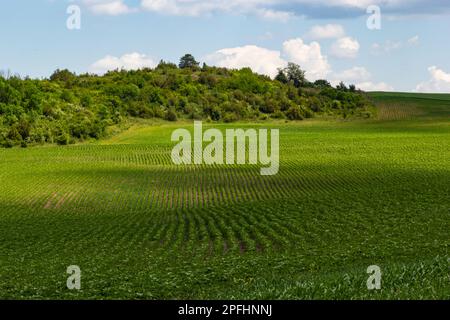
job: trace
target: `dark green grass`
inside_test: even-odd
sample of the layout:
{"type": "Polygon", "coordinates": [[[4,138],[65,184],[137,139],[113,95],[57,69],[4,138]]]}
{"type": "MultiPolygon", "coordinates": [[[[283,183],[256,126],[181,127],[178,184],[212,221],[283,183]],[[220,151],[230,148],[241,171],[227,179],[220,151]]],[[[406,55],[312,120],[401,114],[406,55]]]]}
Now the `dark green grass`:
{"type": "Polygon", "coordinates": [[[450,94],[433,94],[411,93],[387,93],[375,92],[370,94],[375,103],[383,108],[394,109],[399,108],[407,110],[416,111],[411,113],[409,118],[425,120],[426,119],[450,119],[450,94]]]}
{"type": "Polygon", "coordinates": [[[413,119],[351,122],[317,121],[287,124],[283,123],[219,125],[219,128],[264,126],[281,128],[281,173],[271,177],[259,176],[259,166],[197,166],[175,167],[170,160],[170,135],[177,125],[140,126],[100,144],[58,147],[0,150],[0,298],[43,299],[126,299],[407,299],[449,299],[450,191],[450,131],[448,119],[431,111],[413,119]],[[367,266],[376,264],[383,270],[382,290],[375,292],[366,290],[367,266]],[[73,292],[66,289],[66,267],[79,264],[82,271],[82,291],[73,292]]]}

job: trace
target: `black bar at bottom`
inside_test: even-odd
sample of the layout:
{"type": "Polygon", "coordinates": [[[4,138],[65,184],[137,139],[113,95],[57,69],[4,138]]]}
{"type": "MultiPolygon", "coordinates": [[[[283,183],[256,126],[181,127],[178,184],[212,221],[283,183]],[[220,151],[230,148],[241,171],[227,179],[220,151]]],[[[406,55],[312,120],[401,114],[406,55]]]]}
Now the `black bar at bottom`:
{"type": "Polygon", "coordinates": [[[303,319],[308,319],[312,316],[330,315],[334,318],[342,316],[349,317],[353,316],[362,319],[369,317],[384,317],[392,311],[399,312],[402,316],[423,314],[428,317],[448,312],[450,305],[449,301],[210,301],[205,301],[0,301],[0,309],[2,313],[8,311],[17,316],[22,313],[26,313],[34,317],[41,313],[46,315],[53,314],[76,316],[81,316],[94,313],[105,315],[123,316],[128,318],[132,315],[137,314],[143,315],[144,319],[162,318],[167,319],[303,319]]]}

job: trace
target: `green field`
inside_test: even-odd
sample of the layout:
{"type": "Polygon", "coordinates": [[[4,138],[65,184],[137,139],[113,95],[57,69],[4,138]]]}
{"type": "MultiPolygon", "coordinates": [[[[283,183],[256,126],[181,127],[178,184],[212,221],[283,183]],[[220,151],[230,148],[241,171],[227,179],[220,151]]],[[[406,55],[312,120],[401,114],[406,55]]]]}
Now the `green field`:
{"type": "MultiPolygon", "coordinates": [[[[27,148],[0,149],[0,298],[7,299],[126,299],[450,299],[449,263],[450,229],[450,95],[383,94],[375,92],[372,96],[379,109],[377,119],[345,121],[315,119],[298,122],[271,122],[210,125],[224,129],[230,127],[271,127],[280,129],[280,173],[274,176],[259,176],[259,166],[176,166],[171,164],[171,132],[181,124],[157,123],[149,126],[143,122],[112,138],[95,143],[61,147],[51,146],[27,148]],[[69,291],[66,287],[66,267],[77,264],[82,269],[82,291],[69,291]],[[383,271],[382,290],[368,291],[366,268],[377,264],[383,271]]],[[[182,123],[188,129],[192,123],[182,123]]]]}

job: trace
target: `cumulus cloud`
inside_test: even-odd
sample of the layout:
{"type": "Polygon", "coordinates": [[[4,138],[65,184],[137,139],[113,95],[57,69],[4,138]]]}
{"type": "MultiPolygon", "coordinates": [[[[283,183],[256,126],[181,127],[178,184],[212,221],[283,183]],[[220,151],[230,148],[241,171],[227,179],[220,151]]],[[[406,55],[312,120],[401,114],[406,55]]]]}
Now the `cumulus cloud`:
{"type": "Polygon", "coordinates": [[[336,24],[329,24],[325,25],[317,25],[312,27],[307,34],[307,37],[313,39],[317,40],[320,39],[325,39],[340,38],[345,36],[345,31],[342,25],[336,24]]]}
{"type": "Polygon", "coordinates": [[[342,37],[344,38],[340,38],[333,43],[331,49],[331,54],[336,57],[341,58],[355,58],[359,52],[360,46],[359,42],[357,40],[350,37],[342,37]]]}
{"type": "Polygon", "coordinates": [[[246,46],[221,49],[210,55],[205,59],[208,63],[219,67],[223,67],[235,69],[240,69],[246,67],[250,67],[255,72],[267,75],[271,77],[275,77],[277,73],[278,68],[282,68],[288,63],[281,58],[281,54],[279,51],[275,51],[253,45],[248,45],[246,46]]]}
{"type": "Polygon", "coordinates": [[[366,81],[368,82],[364,82],[356,84],[356,87],[364,91],[394,91],[394,88],[386,83],[384,82],[374,83],[370,81],[366,81]]]}
{"type": "Polygon", "coordinates": [[[131,8],[126,4],[125,4],[124,0],[83,0],[83,2],[92,12],[96,14],[109,15],[119,15],[129,13],[135,11],[135,9],[131,8]]]}
{"type": "Polygon", "coordinates": [[[352,68],[333,74],[333,80],[338,82],[343,81],[343,82],[348,84],[360,82],[370,80],[371,76],[370,72],[365,68],[363,67],[357,66],[352,68]]]}
{"type": "Polygon", "coordinates": [[[275,77],[279,68],[285,67],[289,61],[299,64],[306,73],[307,78],[312,81],[321,78],[325,78],[331,69],[326,57],[322,54],[320,45],[316,42],[311,42],[310,44],[304,43],[302,39],[298,38],[285,41],[281,51],[271,50],[253,45],[231,48],[227,48],[219,50],[212,54],[208,55],[205,59],[207,63],[217,66],[238,69],[245,67],[249,67],[254,71],[258,73],[267,75],[271,77],[275,77]]]}
{"type": "Polygon", "coordinates": [[[384,82],[373,82],[371,73],[365,68],[360,66],[357,66],[337,73],[333,73],[331,77],[331,84],[336,85],[341,81],[348,85],[353,84],[359,89],[366,91],[394,91],[394,88],[388,84],[384,82]]]}
{"type": "Polygon", "coordinates": [[[289,61],[299,64],[306,72],[306,77],[312,81],[319,79],[325,78],[331,70],[331,68],[328,62],[327,57],[322,54],[320,44],[314,41],[309,44],[307,44],[300,38],[289,40],[283,43],[283,52],[289,61]]]}
{"type": "Polygon", "coordinates": [[[432,66],[428,68],[431,77],[428,81],[418,84],[415,91],[422,92],[429,92],[450,93],[450,74],[435,66],[432,66]]]}
{"type": "Polygon", "coordinates": [[[119,57],[108,55],[92,64],[89,69],[89,72],[97,74],[103,74],[111,70],[121,69],[126,70],[135,70],[145,68],[152,68],[156,66],[156,63],[152,59],[145,55],[136,52],[134,53],[124,54],[123,56],[119,57]]]}

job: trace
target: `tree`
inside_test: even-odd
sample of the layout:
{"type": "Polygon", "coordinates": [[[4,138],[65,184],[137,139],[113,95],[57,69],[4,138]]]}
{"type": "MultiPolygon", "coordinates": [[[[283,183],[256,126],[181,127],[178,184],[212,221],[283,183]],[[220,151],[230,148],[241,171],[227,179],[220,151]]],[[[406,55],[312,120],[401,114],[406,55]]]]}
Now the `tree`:
{"type": "Polygon", "coordinates": [[[305,71],[301,69],[299,65],[295,64],[296,63],[289,62],[287,67],[285,68],[284,72],[286,73],[288,80],[294,84],[294,86],[299,87],[304,86],[307,82],[305,75],[305,71]]]}
{"type": "Polygon", "coordinates": [[[319,88],[327,88],[331,87],[331,85],[329,81],[323,79],[319,79],[314,82],[314,85],[319,88]]]}
{"type": "Polygon", "coordinates": [[[291,106],[286,113],[286,116],[291,120],[303,120],[304,118],[302,114],[302,111],[300,107],[296,105],[292,106],[291,106]]]}
{"type": "Polygon", "coordinates": [[[347,87],[344,82],[341,81],[337,86],[336,89],[340,91],[346,91],[348,90],[347,87]]]}
{"type": "Polygon", "coordinates": [[[287,84],[289,82],[288,78],[285,73],[283,69],[279,68],[278,71],[278,73],[276,77],[275,76],[275,80],[276,80],[284,84],[287,84]]]}
{"type": "Polygon", "coordinates": [[[279,70],[275,81],[253,72],[250,68],[235,70],[204,65],[202,69],[191,55],[187,55],[181,58],[181,66],[187,69],[180,69],[177,64],[161,61],[155,69],[113,71],[101,76],[90,74],[78,75],[67,70],[58,70],[48,79],[30,79],[12,76],[0,77],[0,146],[33,145],[37,143],[52,143],[67,144],[91,138],[97,139],[107,134],[107,128],[131,117],[152,118],[164,118],[170,121],[175,121],[181,117],[201,120],[207,117],[213,121],[222,121],[227,122],[250,119],[285,118],[296,120],[312,117],[316,113],[352,116],[359,116],[372,105],[365,95],[359,90],[352,92],[353,86],[347,88],[342,84],[339,91],[326,80],[318,80],[314,84],[305,80],[305,72],[297,65],[292,63],[279,70]]]}
{"type": "Polygon", "coordinates": [[[174,122],[177,121],[177,116],[176,112],[172,109],[171,109],[167,110],[167,111],[165,115],[165,120],[174,122]]]}
{"type": "Polygon", "coordinates": [[[199,62],[196,61],[193,55],[189,54],[187,54],[180,58],[179,68],[180,67],[181,69],[188,68],[195,68],[199,66],[199,62]]]}
{"type": "Polygon", "coordinates": [[[155,69],[158,70],[175,69],[177,69],[177,65],[173,63],[169,62],[167,62],[161,59],[159,63],[155,69]]]}
{"type": "Polygon", "coordinates": [[[61,70],[57,69],[50,77],[50,80],[53,81],[59,81],[63,82],[67,84],[72,82],[76,79],[76,75],[68,70],[67,69],[61,70]]]}

